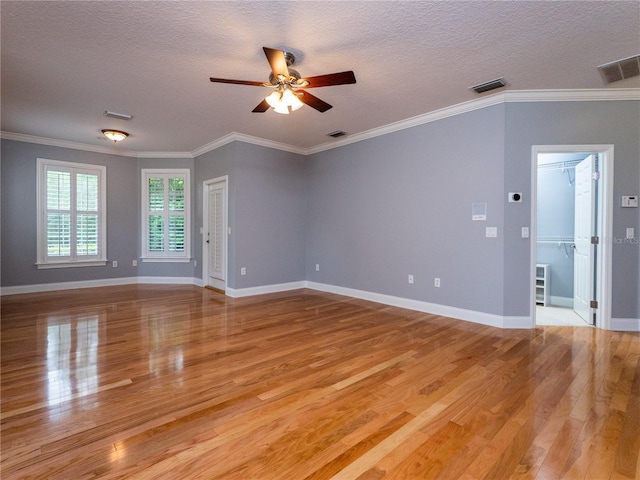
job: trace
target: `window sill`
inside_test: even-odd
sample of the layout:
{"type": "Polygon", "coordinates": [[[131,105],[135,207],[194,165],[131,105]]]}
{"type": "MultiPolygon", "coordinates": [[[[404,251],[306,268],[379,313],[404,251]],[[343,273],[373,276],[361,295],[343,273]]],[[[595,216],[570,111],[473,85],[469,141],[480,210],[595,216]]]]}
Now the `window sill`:
{"type": "Polygon", "coordinates": [[[108,260],[99,260],[95,261],[90,261],[68,262],[56,262],[40,263],[36,263],[37,269],[47,269],[68,268],[85,267],[106,266],[108,260]]]}
{"type": "Polygon", "coordinates": [[[192,258],[181,257],[177,258],[165,257],[141,257],[140,260],[145,263],[150,263],[154,262],[159,263],[190,263],[192,258]]]}

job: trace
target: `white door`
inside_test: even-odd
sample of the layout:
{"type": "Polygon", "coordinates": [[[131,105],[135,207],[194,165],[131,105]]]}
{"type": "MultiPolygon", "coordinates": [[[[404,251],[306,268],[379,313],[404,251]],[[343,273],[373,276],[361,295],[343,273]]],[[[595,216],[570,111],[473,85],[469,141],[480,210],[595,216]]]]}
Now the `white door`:
{"type": "Polygon", "coordinates": [[[594,209],[595,202],[593,173],[595,166],[594,156],[590,155],[575,167],[575,210],[574,233],[575,250],[574,261],[574,311],[589,324],[593,323],[590,301],[594,299],[594,246],[590,241],[595,232],[594,209]]]}
{"type": "Polygon", "coordinates": [[[226,211],[226,181],[211,183],[208,187],[208,212],[207,229],[205,241],[207,246],[208,276],[207,285],[220,290],[224,291],[226,287],[226,211]]]}

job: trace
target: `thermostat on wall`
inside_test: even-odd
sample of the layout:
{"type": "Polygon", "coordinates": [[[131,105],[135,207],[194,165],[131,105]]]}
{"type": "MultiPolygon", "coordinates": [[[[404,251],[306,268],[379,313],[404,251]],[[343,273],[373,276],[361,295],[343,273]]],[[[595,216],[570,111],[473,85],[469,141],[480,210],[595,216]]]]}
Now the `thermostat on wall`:
{"type": "Polygon", "coordinates": [[[638,196],[622,196],[621,206],[624,207],[633,207],[637,208],[638,206],[638,196]]]}

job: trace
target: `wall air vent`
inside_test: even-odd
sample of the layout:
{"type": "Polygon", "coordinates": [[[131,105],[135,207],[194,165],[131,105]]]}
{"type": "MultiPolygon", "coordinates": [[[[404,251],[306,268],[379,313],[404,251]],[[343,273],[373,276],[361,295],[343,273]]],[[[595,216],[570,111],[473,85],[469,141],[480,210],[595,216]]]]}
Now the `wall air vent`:
{"type": "Polygon", "coordinates": [[[480,94],[488,91],[500,88],[507,86],[504,78],[499,78],[493,80],[470,87],[469,88],[480,94]]]}
{"type": "Polygon", "coordinates": [[[605,64],[601,65],[597,67],[606,83],[610,83],[634,77],[640,75],[640,55],[629,57],[605,64]]]}
{"type": "Polygon", "coordinates": [[[123,120],[129,120],[133,118],[131,115],[125,114],[109,111],[104,111],[104,116],[123,120]]]}
{"type": "Polygon", "coordinates": [[[338,138],[346,135],[348,134],[344,131],[340,130],[337,130],[327,134],[329,136],[333,138],[338,138]]]}

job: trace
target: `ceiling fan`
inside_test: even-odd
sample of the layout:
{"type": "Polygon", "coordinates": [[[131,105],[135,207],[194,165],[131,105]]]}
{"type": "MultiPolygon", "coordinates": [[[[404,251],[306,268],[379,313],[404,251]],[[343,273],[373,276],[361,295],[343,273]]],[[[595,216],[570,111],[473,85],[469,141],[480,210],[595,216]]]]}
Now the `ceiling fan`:
{"type": "Polygon", "coordinates": [[[294,64],[295,58],[292,53],[266,47],[262,47],[272,70],[268,82],[236,80],[209,77],[211,82],[266,87],[275,87],[274,91],[251,111],[255,113],[265,112],[272,107],[276,113],[287,114],[298,109],[304,104],[308,105],[322,113],[328,110],[333,106],[302,89],[357,83],[353,71],[348,71],[305,78],[301,78],[300,73],[289,67],[294,64]]]}

